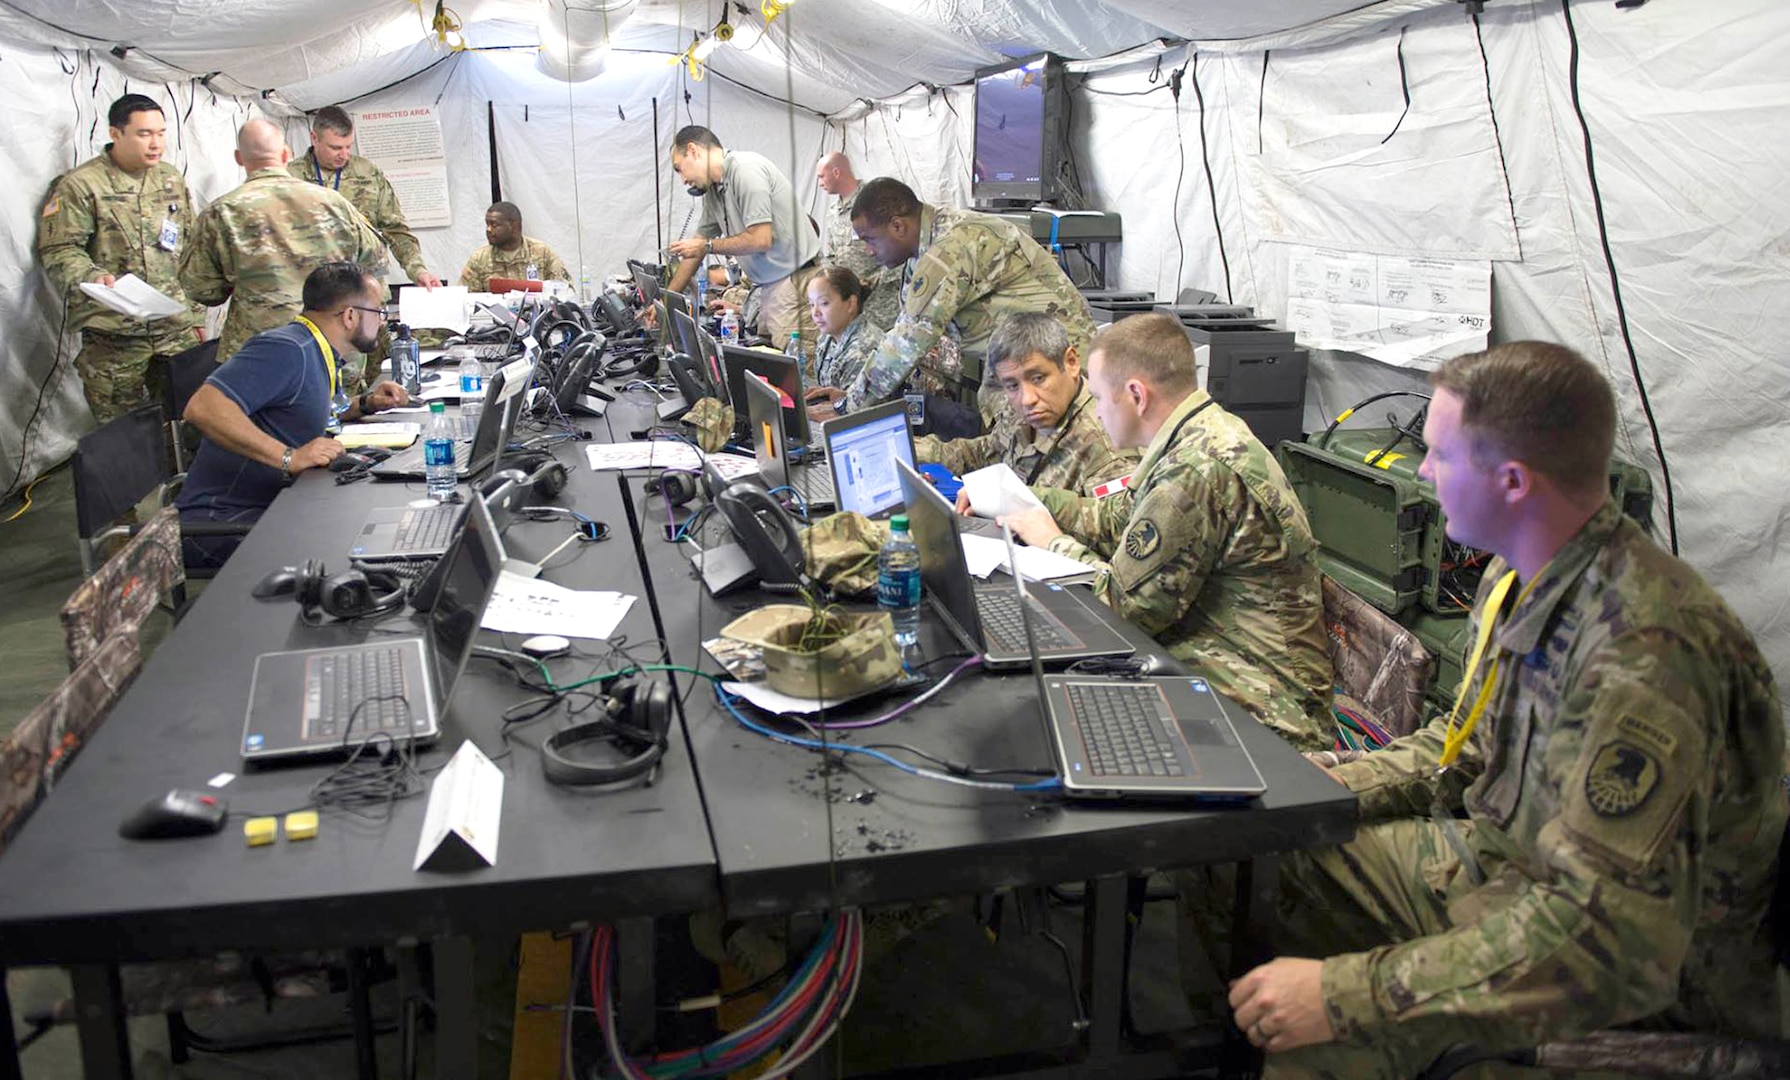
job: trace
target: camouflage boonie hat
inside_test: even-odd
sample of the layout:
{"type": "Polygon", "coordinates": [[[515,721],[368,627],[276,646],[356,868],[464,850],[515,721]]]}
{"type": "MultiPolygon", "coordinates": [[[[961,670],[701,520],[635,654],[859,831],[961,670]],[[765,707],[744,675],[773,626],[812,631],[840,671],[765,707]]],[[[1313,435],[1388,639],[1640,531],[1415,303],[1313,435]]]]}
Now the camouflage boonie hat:
{"type": "Polygon", "coordinates": [[[801,546],[806,555],[807,571],[810,577],[827,585],[837,595],[861,595],[875,592],[878,572],[877,560],[882,547],[889,537],[887,524],[872,521],[860,514],[847,511],[823,518],[802,531],[801,546]]]}
{"type": "Polygon", "coordinates": [[[735,414],[732,407],[713,397],[703,397],[680,421],[694,429],[696,442],[705,453],[713,453],[722,449],[732,437],[735,421],[735,414]]]}

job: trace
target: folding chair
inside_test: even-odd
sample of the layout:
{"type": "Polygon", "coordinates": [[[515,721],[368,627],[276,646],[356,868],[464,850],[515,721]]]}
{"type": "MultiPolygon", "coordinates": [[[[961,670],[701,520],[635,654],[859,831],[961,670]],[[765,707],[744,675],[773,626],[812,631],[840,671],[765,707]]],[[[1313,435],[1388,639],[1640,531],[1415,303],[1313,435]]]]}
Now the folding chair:
{"type": "Polygon", "coordinates": [[[189,465],[185,441],[188,428],[183,418],[184,410],[191,397],[217,367],[218,340],[214,337],[172,357],[157,357],[153,362],[163,365],[162,382],[162,406],[168,429],[168,441],[172,451],[174,468],[177,473],[183,473],[189,465]]]}
{"type": "Polygon", "coordinates": [[[96,652],[108,639],[121,634],[137,639],[145,620],[164,596],[169,598],[169,606],[176,618],[184,613],[186,576],[181,557],[181,532],[177,510],[165,506],[135,533],[126,545],[76,589],[60,610],[71,671],[96,652]]]}

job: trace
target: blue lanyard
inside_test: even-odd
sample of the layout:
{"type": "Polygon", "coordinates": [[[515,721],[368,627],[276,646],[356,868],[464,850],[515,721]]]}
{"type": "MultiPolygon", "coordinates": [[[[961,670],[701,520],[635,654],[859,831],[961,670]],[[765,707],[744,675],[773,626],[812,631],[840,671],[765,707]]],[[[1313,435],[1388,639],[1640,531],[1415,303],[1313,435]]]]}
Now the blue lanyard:
{"type": "MultiPolygon", "coordinates": [[[[317,161],[313,150],[313,167],[316,177],[316,181],[319,186],[324,185],[324,180],[320,165],[317,161]]],[[[339,191],[340,182],[342,170],[337,168],[334,172],[334,190],[339,191]]]]}

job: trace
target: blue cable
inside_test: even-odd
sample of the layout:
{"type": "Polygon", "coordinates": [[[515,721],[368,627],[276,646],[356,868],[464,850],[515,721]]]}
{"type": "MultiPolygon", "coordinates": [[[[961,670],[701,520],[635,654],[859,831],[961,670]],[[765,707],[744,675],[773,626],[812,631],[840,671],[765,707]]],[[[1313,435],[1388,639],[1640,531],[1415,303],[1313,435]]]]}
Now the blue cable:
{"type": "Polygon", "coordinates": [[[781,492],[787,492],[797,504],[801,516],[805,519],[809,517],[809,512],[805,499],[800,492],[788,485],[784,485],[770,489],[769,494],[775,495],[781,492]]]}
{"type": "Polygon", "coordinates": [[[977,787],[1023,792],[1053,791],[1061,788],[1061,779],[1053,778],[1022,784],[1014,784],[957,777],[913,766],[879,750],[840,742],[822,742],[781,733],[750,720],[735,705],[735,699],[718,684],[714,687],[717,698],[736,721],[749,730],[776,741],[808,749],[862,754],[915,776],[977,787]]]}

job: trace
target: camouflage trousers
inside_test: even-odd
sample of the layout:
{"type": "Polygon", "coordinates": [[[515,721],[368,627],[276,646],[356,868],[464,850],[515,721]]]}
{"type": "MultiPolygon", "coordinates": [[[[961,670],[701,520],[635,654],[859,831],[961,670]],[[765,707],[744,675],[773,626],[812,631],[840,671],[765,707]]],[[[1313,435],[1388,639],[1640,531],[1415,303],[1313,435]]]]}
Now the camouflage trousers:
{"type": "MultiPolygon", "coordinates": [[[[1270,938],[1273,955],[1321,958],[1402,942],[1451,929],[1448,888],[1460,865],[1440,827],[1430,820],[1411,818],[1364,826],[1353,841],[1336,847],[1288,854],[1279,859],[1278,893],[1272,910],[1256,913],[1270,938]]],[[[1179,960],[1184,992],[1197,1019],[1230,1023],[1225,973],[1231,971],[1230,924],[1235,877],[1232,865],[1213,865],[1177,872],[1174,876],[1179,895],[1179,960]]],[[[1419,1075],[1448,1049],[1470,1039],[1462,1031],[1424,1023],[1421,1030],[1401,1032],[1394,1026],[1372,1045],[1329,1043],[1267,1055],[1264,1076],[1276,1080],[1408,1080],[1419,1075]]],[[[1458,1078],[1526,1078],[1598,1076],[1484,1063],[1455,1073],[1458,1078]]],[[[1470,842],[1471,824],[1460,822],[1463,838],[1470,842]]]]}
{"type": "Polygon", "coordinates": [[[153,357],[178,355],[203,340],[198,327],[182,327],[144,335],[118,335],[92,330],[82,331],[82,347],[74,362],[81,377],[83,392],[97,424],[102,425],[136,408],[161,401],[164,376],[160,366],[152,363],[153,357]]]}

